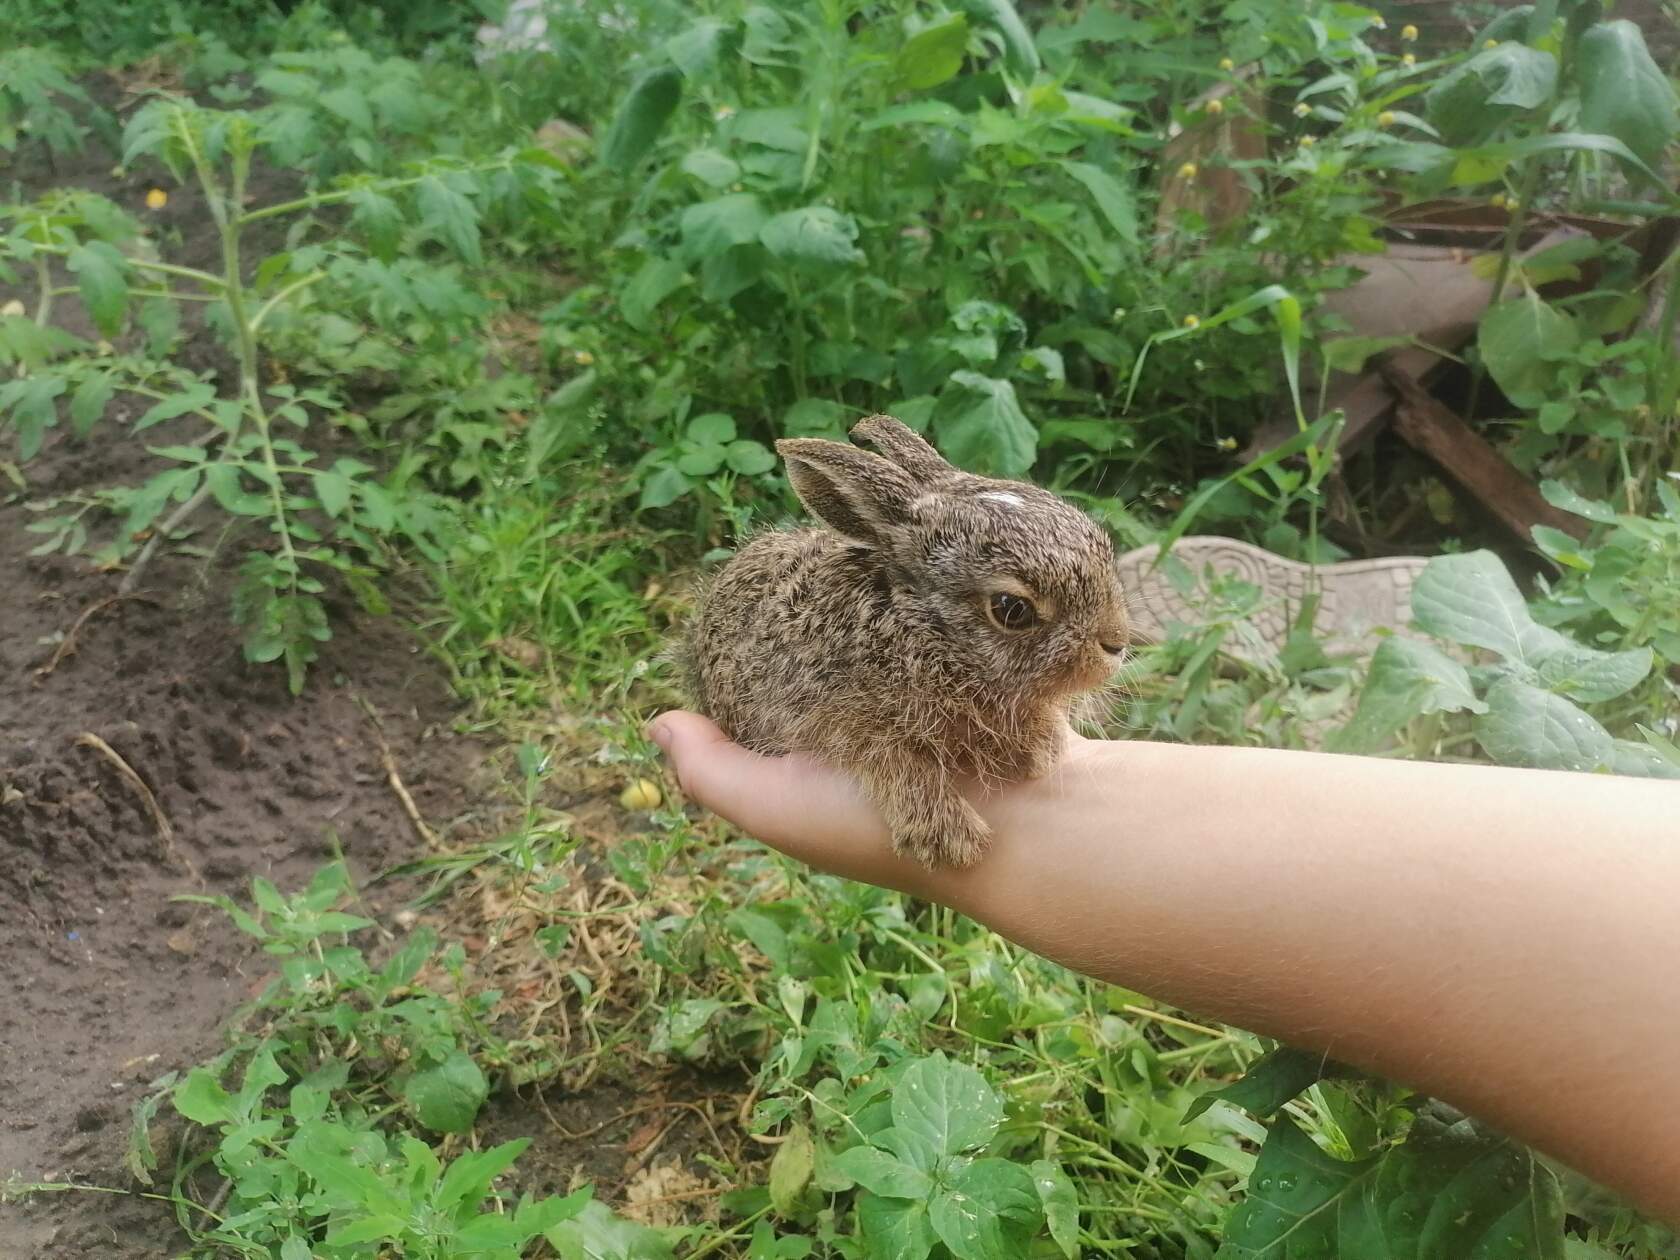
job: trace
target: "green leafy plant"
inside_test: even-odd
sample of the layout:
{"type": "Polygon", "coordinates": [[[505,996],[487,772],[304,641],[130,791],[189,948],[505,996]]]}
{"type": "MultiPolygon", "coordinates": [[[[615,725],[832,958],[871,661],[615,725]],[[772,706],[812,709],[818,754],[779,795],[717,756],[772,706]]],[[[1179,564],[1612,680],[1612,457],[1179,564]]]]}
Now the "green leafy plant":
{"type": "Polygon", "coordinates": [[[1649,645],[1610,652],[1582,644],[1534,620],[1518,588],[1492,552],[1437,557],[1429,563],[1413,589],[1413,619],[1420,629],[1452,644],[1493,654],[1495,662],[1468,667],[1429,643],[1396,635],[1377,649],[1354,717],[1336,736],[1335,746],[1350,751],[1374,750],[1418,717],[1458,713],[1471,714],[1471,737],[1496,763],[1543,768],[1675,776],[1675,767],[1647,744],[1615,737],[1580,705],[1609,703],[1631,691],[1650,675],[1654,657],[1649,645]]]}
{"type": "Polygon", "coordinates": [[[24,137],[38,139],[55,158],[80,150],[89,131],[77,116],[89,114],[93,108],[84,90],[71,78],[64,58],[50,48],[23,46],[0,51],[0,151],[13,154],[24,137]]]}

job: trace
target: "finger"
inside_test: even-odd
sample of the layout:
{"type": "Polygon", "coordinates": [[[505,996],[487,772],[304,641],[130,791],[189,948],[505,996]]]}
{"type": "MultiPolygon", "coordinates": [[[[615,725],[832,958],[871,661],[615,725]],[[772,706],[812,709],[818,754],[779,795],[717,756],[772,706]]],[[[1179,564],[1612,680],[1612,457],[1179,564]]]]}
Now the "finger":
{"type": "Polygon", "coordinates": [[[697,714],[676,711],[658,717],[648,733],[670,758],[685,795],[745,831],[797,859],[835,873],[901,888],[923,883],[923,869],[892,854],[888,828],[852,780],[804,756],[770,757],[751,752],[732,742],[717,725],[697,714]]]}

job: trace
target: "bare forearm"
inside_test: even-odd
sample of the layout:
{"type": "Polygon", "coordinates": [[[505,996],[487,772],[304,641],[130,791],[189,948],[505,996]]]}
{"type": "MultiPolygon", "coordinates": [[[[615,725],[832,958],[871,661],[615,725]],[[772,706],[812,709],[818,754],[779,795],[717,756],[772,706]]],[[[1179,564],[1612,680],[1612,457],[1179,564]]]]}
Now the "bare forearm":
{"type": "Polygon", "coordinates": [[[1382,761],[1302,753],[1130,743],[1082,744],[1051,778],[1007,793],[982,806],[998,833],[994,850],[973,873],[939,880],[939,894],[1011,938],[1076,968],[1429,1090],[1584,1168],[1672,1217],[1680,1216],[1680,1073],[1669,1054],[1680,1023],[1680,792],[1673,785],[1601,777],[1382,761]]]}

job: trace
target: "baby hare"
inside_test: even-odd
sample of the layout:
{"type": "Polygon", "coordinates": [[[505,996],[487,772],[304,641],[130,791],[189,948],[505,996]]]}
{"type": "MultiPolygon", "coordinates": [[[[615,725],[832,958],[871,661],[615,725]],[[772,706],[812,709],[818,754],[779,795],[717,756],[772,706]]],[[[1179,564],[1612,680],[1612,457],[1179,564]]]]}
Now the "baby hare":
{"type": "Polygon", "coordinates": [[[796,494],[825,527],[770,531],[751,539],[709,584],[681,652],[694,702],[739,743],[764,754],[808,753],[856,776],[890,826],[896,849],[930,866],[971,864],[983,854],[991,832],[957,788],[968,777],[988,786],[1042,775],[1054,766],[1075,698],[1110,681],[1127,644],[1128,628],[1111,539],[1101,527],[1051,493],[1027,484],[969,475],[948,464],[929,444],[892,416],[877,415],[857,423],[850,435],[874,450],[809,437],[776,442],[796,494]]]}

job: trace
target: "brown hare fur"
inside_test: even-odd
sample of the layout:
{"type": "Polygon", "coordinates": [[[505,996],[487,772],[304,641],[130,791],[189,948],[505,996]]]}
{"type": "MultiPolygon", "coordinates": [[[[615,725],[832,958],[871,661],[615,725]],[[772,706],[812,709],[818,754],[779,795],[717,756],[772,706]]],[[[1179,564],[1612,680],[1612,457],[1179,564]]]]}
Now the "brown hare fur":
{"type": "Polygon", "coordinates": [[[745,544],[709,585],[680,652],[694,703],[739,743],[765,754],[808,753],[855,775],[890,825],[896,849],[927,864],[967,865],[981,857],[991,833],[957,785],[972,778],[987,786],[1042,775],[1054,766],[1075,698],[1110,681],[1126,644],[1128,628],[1111,539],[1102,527],[1038,486],[964,474],[898,420],[880,414],[857,423],[850,435],[874,450],[821,439],[789,439],[776,443],[801,502],[828,527],[766,531],[745,544]]]}

